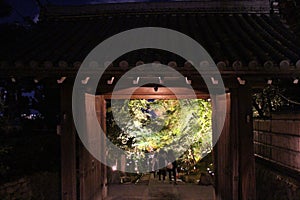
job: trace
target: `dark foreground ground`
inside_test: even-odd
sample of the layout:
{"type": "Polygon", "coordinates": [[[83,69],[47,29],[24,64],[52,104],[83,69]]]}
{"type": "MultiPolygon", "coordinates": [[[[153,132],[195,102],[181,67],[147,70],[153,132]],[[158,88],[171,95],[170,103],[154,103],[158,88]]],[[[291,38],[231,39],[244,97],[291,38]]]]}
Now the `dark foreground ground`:
{"type": "Polygon", "coordinates": [[[213,186],[203,186],[195,184],[180,182],[179,180],[177,185],[172,184],[167,180],[164,182],[159,181],[151,176],[149,180],[150,175],[145,175],[139,182],[135,184],[131,183],[127,184],[113,184],[109,186],[108,196],[105,200],[214,200],[214,190],[213,186]]]}

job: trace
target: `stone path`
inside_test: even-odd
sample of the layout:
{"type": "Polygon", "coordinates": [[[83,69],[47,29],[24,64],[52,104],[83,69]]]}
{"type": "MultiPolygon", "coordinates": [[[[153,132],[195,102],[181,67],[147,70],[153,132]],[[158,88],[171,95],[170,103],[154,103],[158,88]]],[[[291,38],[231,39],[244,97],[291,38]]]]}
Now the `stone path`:
{"type": "Polygon", "coordinates": [[[171,184],[167,181],[163,182],[158,180],[147,174],[140,179],[136,184],[113,184],[109,186],[108,194],[108,198],[105,200],[214,200],[214,190],[213,186],[202,186],[194,184],[190,184],[179,181],[177,185],[171,184]]]}

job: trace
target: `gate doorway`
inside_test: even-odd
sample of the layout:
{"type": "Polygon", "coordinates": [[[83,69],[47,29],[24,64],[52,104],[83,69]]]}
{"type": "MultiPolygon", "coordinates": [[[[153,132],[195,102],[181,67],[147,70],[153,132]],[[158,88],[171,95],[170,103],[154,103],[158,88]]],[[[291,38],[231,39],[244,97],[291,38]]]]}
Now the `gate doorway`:
{"type": "MultiPolygon", "coordinates": [[[[216,176],[215,187],[215,199],[242,199],[246,198],[255,199],[255,183],[254,160],[253,147],[251,97],[247,87],[230,90],[226,97],[227,109],[224,126],[219,125],[218,120],[223,117],[221,111],[214,102],[219,100],[218,95],[211,95],[213,111],[213,119],[212,124],[213,132],[217,130],[221,130],[221,135],[213,151],[216,176]]],[[[62,199],[106,199],[108,188],[107,181],[107,167],[91,156],[87,150],[78,142],[76,143],[75,130],[72,121],[66,120],[62,127],[62,138],[61,142],[62,146],[62,199]],[[68,171],[64,166],[68,166],[68,171]],[[70,183],[68,180],[75,181],[70,183]],[[71,195],[76,198],[70,198],[71,195]]],[[[172,88],[177,90],[176,96],[171,91],[166,88],[159,88],[158,92],[151,87],[146,87],[142,88],[137,88],[134,93],[129,97],[132,99],[168,99],[189,98],[186,88],[172,88]]],[[[87,122],[86,131],[89,132],[88,126],[89,118],[89,109],[94,106],[96,109],[98,121],[103,129],[106,129],[105,119],[106,111],[106,99],[112,99],[112,93],[106,93],[94,96],[87,93],[85,99],[86,110],[85,114],[87,122]],[[93,105],[89,102],[97,102],[93,105]]],[[[123,99],[128,96],[128,89],[124,89],[116,92],[113,97],[123,99]]],[[[197,98],[209,98],[209,95],[205,92],[196,91],[197,98]]],[[[105,145],[103,142],[99,149],[100,152],[105,145]]],[[[67,99],[63,98],[62,107],[67,99]]]]}

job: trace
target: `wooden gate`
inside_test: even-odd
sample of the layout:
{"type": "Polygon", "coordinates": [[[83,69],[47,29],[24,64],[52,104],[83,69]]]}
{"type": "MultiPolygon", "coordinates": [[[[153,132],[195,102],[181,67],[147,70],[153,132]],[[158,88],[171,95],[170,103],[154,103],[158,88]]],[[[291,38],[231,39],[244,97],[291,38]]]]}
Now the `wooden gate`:
{"type": "Polygon", "coordinates": [[[215,190],[217,199],[220,200],[232,197],[232,199],[237,199],[232,196],[233,191],[231,190],[236,190],[236,181],[231,181],[234,171],[236,174],[236,167],[238,166],[233,166],[232,158],[237,157],[233,153],[234,148],[237,148],[233,144],[236,137],[230,137],[230,116],[231,112],[230,103],[230,94],[227,94],[226,97],[227,102],[226,103],[226,110],[225,117],[223,111],[222,113],[222,108],[218,108],[216,102],[220,100],[217,95],[212,99],[213,107],[213,134],[214,136],[219,133],[215,131],[221,131],[221,135],[220,135],[216,144],[213,149],[214,157],[215,174],[216,176],[215,183],[216,185],[215,190]],[[225,118],[224,126],[220,125],[220,121],[224,116],[225,118]]]}
{"type": "MultiPolygon", "coordinates": [[[[251,95],[247,87],[232,88],[229,95],[227,93],[227,109],[224,127],[219,125],[218,121],[222,115],[221,109],[213,103],[220,99],[217,95],[212,96],[213,108],[213,131],[222,130],[221,136],[214,148],[214,161],[216,169],[216,198],[221,200],[234,199],[255,199],[255,176],[253,144],[252,116],[251,95]]],[[[62,106],[64,114],[63,120],[61,141],[62,149],[62,199],[74,199],[78,198],[85,200],[103,199],[107,194],[107,183],[106,166],[97,161],[83,146],[79,141],[76,145],[74,124],[72,125],[71,93],[71,89],[67,87],[62,89],[65,98],[62,98],[62,106]],[[76,174],[76,160],[78,164],[76,174]],[[76,181],[78,186],[76,192],[76,181]]],[[[86,110],[83,114],[86,121],[85,131],[92,139],[94,134],[99,134],[91,128],[90,124],[94,119],[89,114],[91,109],[95,106],[97,114],[97,119],[105,133],[106,119],[106,104],[104,96],[97,96],[85,94],[85,106],[86,110]]],[[[136,90],[132,98],[148,98],[170,99],[177,98],[171,92],[163,89],[153,95],[150,89],[136,90]]],[[[97,147],[100,153],[105,153],[105,144],[102,140],[97,147]]],[[[184,90],[179,89],[182,93],[181,98],[188,98],[184,90]]],[[[120,92],[119,98],[123,98],[122,95],[126,94],[126,90],[120,92]]],[[[203,93],[196,96],[199,98],[204,97],[203,93]]],[[[112,98],[108,94],[105,98],[112,98]]]]}
{"type": "MultiPolygon", "coordinates": [[[[79,167],[79,180],[80,200],[98,200],[102,199],[106,196],[107,190],[106,166],[99,161],[90,154],[84,146],[80,142],[79,147],[79,155],[78,159],[79,167]]],[[[106,104],[103,96],[98,96],[87,94],[85,96],[86,113],[85,111],[86,127],[86,133],[88,138],[93,138],[99,133],[94,130],[92,124],[97,120],[100,124],[105,133],[106,121],[105,117],[106,115],[106,104]],[[97,119],[96,119],[92,119],[90,113],[94,106],[97,114],[97,119]],[[95,104],[92,103],[95,102],[95,104]]],[[[104,141],[100,141],[100,144],[96,144],[95,150],[103,154],[105,149],[105,145],[104,141]]]]}
{"type": "MultiPolygon", "coordinates": [[[[222,114],[219,109],[214,103],[213,124],[213,131],[222,130],[221,134],[214,148],[214,161],[216,173],[216,198],[219,200],[232,200],[243,199],[251,200],[256,198],[255,185],[255,169],[254,148],[253,139],[252,116],[252,100],[250,91],[248,87],[244,86],[243,87],[235,88],[230,91],[230,94],[227,94],[227,109],[224,127],[220,127],[219,121],[222,114]]],[[[218,96],[214,96],[213,103],[218,100],[218,96]]]]}
{"type": "MultiPolygon", "coordinates": [[[[62,109],[61,138],[61,183],[62,189],[61,200],[73,200],[77,199],[84,200],[100,200],[107,196],[106,166],[93,157],[84,146],[78,136],[76,136],[76,131],[72,117],[72,85],[67,84],[62,87],[62,98],[61,105],[62,109]]],[[[105,133],[106,119],[105,120],[106,106],[103,96],[97,96],[86,94],[81,96],[83,97],[85,102],[85,111],[81,111],[79,115],[75,116],[81,119],[83,126],[81,131],[85,131],[86,137],[88,137],[89,141],[93,141],[94,136],[98,134],[92,127],[91,123],[95,122],[99,122],[105,133]],[[89,113],[94,106],[96,110],[97,119],[93,119],[89,113]]],[[[104,153],[105,146],[105,142],[102,141],[95,146],[98,153],[104,153]]]]}

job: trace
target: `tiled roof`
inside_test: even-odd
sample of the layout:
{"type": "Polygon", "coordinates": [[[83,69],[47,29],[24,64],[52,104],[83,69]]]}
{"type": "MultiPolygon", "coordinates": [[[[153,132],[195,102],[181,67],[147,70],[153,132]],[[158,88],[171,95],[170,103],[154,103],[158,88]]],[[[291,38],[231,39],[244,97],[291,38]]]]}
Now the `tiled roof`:
{"type": "MultiPolygon", "coordinates": [[[[192,13],[150,13],[146,14],[130,13],[132,14],[108,15],[104,15],[96,17],[75,17],[56,20],[44,20],[29,28],[2,25],[0,33],[0,63],[2,67],[13,67],[13,65],[60,67],[69,66],[73,66],[77,62],[82,62],[89,52],[97,45],[105,39],[119,32],[138,27],[145,27],[149,26],[170,28],[184,33],[197,40],[208,52],[217,64],[225,69],[240,68],[238,67],[255,69],[275,67],[296,67],[300,69],[300,39],[283,24],[278,16],[271,16],[264,14],[259,15],[255,14],[214,14],[192,13]]],[[[184,66],[185,60],[167,52],[157,51],[147,49],[134,52],[126,55],[114,62],[114,66],[119,66],[120,60],[126,60],[130,66],[135,66],[137,61],[152,62],[157,60],[166,65],[171,61],[175,61],[178,66],[184,66]]]]}

